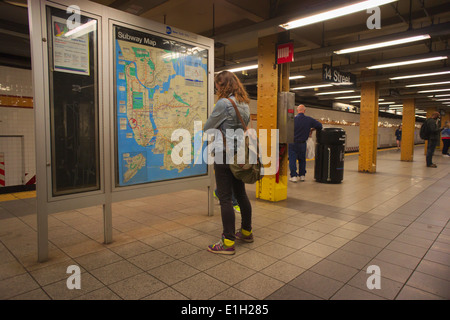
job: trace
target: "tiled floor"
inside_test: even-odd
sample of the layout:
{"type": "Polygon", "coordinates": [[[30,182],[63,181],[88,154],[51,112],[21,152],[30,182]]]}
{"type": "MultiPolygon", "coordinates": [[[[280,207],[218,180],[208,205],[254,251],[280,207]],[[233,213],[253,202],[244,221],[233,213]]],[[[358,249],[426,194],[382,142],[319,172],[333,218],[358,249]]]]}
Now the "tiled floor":
{"type": "Polygon", "coordinates": [[[50,260],[45,263],[37,263],[37,248],[35,198],[26,193],[0,202],[0,299],[214,299],[228,300],[267,299],[277,300],[358,299],[450,299],[450,159],[435,155],[438,169],[424,167],[423,145],[415,149],[414,162],[401,162],[399,152],[392,150],[378,152],[376,174],[358,173],[358,155],[346,155],[344,181],[340,184],[321,184],[313,181],[313,162],[308,162],[307,182],[289,183],[288,200],[274,203],[255,199],[254,185],[247,189],[253,205],[255,243],[238,245],[235,256],[220,256],[207,252],[206,247],[217,240],[221,233],[220,209],[216,204],[216,215],[208,218],[206,208],[206,191],[192,190],[113,204],[114,243],[103,245],[102,210],[97,207],[49,215],[50,260]],[[69,290],[66,284],[69,274],[65,272],[70,264],[81,267],[81,290],[69,290]],[[367,289],[367,268],[372,265],[379,266],[381,289],[367,289]]]}

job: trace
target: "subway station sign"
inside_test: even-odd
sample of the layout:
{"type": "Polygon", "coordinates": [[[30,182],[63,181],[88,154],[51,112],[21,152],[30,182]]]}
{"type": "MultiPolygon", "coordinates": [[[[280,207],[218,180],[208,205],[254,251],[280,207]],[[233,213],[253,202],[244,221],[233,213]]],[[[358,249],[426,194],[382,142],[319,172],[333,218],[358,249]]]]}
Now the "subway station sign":
{"type": "Polygon", "coordinates": [[[356,76],[353,74],[349,72],[343,72],[338,69],[325,64],[323,64],[322,76],[322,80],[325,82],[330,82],[337,85],[351,86],[355,86],[356,84],[356,76]]]}

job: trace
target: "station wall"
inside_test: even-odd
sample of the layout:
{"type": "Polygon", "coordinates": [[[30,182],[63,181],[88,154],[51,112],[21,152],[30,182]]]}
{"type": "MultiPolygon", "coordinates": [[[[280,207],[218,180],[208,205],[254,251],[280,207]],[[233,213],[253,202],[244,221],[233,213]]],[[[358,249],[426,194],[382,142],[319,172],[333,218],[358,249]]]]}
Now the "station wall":
{"type": "Polygon", "coordinates": [[[31,70],[13,68],[0,66],[0,168],[3,167],[3,177],[0,177],[0,188],[3,187],[21,185],[33,185],[35,181],[35,136],[34,113],[32,102],[32,77],[31,70]]]}
{"type": "MultiPolygon", "coordinates": [[[[35,185],[35,128],[33,104],[32,77],[31,70],[13,68],[0,66],[0,194],[3,187],[22,185],[35,185]]],[[[339,127],[345,130],[347,137],[346,152],[357,151],[359,144],[359,114],[330,110],[319,109],[307,106],[306,114],[322,122],[325,127],[339,127]]],[[[394,133],[399,124],[401,124],[401,119],[394,119],[379,117],[378,144],[379,148],[395,146],[396,142],[394,133]]],[[[252,128],[257,128],[256,118],[257,110],[257,100],[251,100],[250,105],[252,128]]],[[[415,144],[423,142],[418,135],[420,125],[416,123],[415,144]]]]}

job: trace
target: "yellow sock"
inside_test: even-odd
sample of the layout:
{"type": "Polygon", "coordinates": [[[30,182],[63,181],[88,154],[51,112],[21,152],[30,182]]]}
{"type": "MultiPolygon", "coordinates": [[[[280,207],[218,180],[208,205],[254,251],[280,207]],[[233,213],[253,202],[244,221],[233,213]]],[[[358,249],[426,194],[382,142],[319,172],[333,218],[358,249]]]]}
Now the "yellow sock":
{"type": "Polygon", "coordinates": [[[248,231],[244,229],[241,229],[241,231],[244,236],[248,236],[251,235],[252,231],[248,231]]]}
{"type": "Polygon", "coordinates": [[[224,239],[223,243],[224,241],[225,246],[230,247],[234,245],[235,243],[236,242],[228,239],[224,239]]]}

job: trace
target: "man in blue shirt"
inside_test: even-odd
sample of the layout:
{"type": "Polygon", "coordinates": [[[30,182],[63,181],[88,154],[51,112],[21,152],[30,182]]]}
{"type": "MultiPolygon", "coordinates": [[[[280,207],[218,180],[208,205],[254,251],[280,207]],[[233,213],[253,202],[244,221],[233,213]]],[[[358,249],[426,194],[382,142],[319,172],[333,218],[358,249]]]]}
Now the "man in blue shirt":
{"type": "Polygon", "coordinates": [[[306,167],[306,150],[307,146],[306,141],[311,135],[313,130],[321,130],[323,126],[320,122],[310,117],[305,115],[305,106],[301,104],[297,108],[298,113],[294,120],[294,143],[289,144],[289,158],[290,176],[289,181],[294,182],[301,181],[305,181],[306,167]],[[299,162],[299,173],[297,173],[297,159],[299,162]]]}

